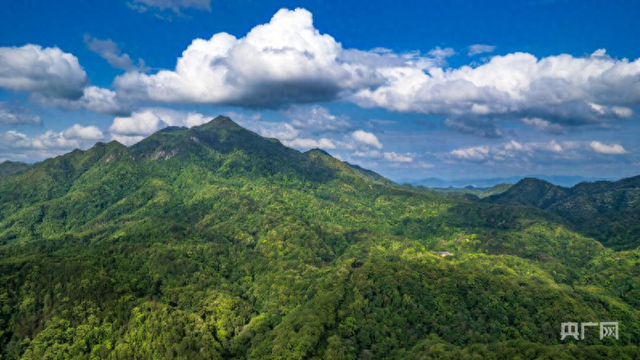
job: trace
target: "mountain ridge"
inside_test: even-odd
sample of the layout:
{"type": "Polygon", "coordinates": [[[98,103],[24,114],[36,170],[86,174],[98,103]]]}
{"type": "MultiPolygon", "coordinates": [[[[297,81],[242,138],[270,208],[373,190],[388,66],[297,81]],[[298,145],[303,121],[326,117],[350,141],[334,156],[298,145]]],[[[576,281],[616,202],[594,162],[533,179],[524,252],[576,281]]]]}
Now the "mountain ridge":
{"type": "Polygon", "coordinates": [[[495,204],[532,206],[542,209],[566,219],[575,226],[583,228],[585,233],[596,238],[604,243],[619,249],[628,249],[637,247],[640,243],[640,196],[640,175],[615,181],[583,182],[570,188],[560,187],[538,179],[525,179],[519,182],[504,192],[483,200],[495,204]]]}
{"type": "Polygon", "coordinates": [[[128,148],[118,142],[100,143],[86,151],[76,150],[34,165],[24,172],[0,178],[0,356],[4,359],[78,358],[131,359],[185,358],[190,359],[274,359],[336,358],[343,359],[462,358],[489,351],[505,358],[530,354],[548,358],[594,358],[606,345],[608,357],[640,357],[640,267],[636,266],[638,250],[614,251],[538,208],[491,203],[461,196],[445,196],[428,189],[401,186],[363,168],[339,160],[318,149],[302,153],[237,126],[232,120],[222,118],[199,127],[165,129],[128,148]],[[557,324],[574,318],[575,314],[586,314],[588,319],[622,319],[619,340],[590,338],[570,348],[559,339],[557,324]]]}
{"type": "Polygon", "coordinates": [[[614,181],[618,179],[605,178],[556,175],[529,174],[531,175],[505,177],[487,178],[479,178],[443,179],[434,177],[422,179],[401,179],[397,181],[400,183],[407,183],[416,186],[425,186],[431,188],[449,188],[447,187],[462,188],[472,186],[478,188],[488,188],[503,183],[510,184],[514,184],[525,178],[536,178],[547,181],[559,186],[571,187],[581,182],[592,182],[605,180],[610,181],[614,181]]]}

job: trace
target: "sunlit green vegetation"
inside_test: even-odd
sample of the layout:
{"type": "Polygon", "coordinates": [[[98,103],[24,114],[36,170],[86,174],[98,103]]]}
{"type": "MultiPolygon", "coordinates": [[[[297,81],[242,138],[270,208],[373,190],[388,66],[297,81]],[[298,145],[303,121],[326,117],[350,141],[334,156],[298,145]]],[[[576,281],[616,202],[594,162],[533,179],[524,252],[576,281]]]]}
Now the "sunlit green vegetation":
{"type": "Polygon", "coordinates": [[[129,149],[114,142],[45,161],[23,172],[0,179],[0,359],[372,359],[395,358],[424,359],[501,358],[544,359],[601,358],[631,359],[640,357],[639,255],[637,250],[617,252],[546,211],[530,207],[482,203],[467,197],[444,196],[425,189],[398,186],[370,172],[345,164],[316,149],[303,154],[243,129],[224,117],[193,129],[172,128],[156,134],[129,149]],[[582,341],[559,341],[560,322],[620,321],[620,340],[599,340],[597,334],[582,341]],[[438,257],[437,251],[452,251],[452,257],[438,257]]]}

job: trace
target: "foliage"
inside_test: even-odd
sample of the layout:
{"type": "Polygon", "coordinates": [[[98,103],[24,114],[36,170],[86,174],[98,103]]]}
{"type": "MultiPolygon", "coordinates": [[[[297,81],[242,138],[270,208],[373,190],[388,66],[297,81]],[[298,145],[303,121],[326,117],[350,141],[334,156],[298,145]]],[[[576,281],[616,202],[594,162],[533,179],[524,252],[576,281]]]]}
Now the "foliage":
{"type": "Polygon", "coordinates": [[[544,211],[529,207],[483,203],[464,197],[443,196],[426,189],[398,186],[372,172],[338,161],[320,150],[301,153],[245,130],[227,118],[221,117],[195,129],[168,128],[129,148],[114,142],[44,161],[20,173],[0,179],[0,359],[242,359],[523,358],[637,358],[640,339],[640,313],[637,251],[615,252],[544,211]],[[561,321],[603,321],[620,320],[620,340],[599,340],[597,335],[580,342],[560,342],[559,333],[561,321]],[[455,256],[442,258],[436,252],[451,251],[455,256]]]}

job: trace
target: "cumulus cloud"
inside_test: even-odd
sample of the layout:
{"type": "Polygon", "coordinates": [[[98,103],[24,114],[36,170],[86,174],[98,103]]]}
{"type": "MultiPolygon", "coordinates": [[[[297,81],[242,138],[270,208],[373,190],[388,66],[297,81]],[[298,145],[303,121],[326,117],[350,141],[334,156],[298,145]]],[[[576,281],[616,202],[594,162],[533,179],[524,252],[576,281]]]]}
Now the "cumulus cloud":
{"type": "MultiPolygon", "coordinates": [[[[355,142],[351,135],[353,126],[348,117],[340,115],[334,115],[326,108],[316,105],[311,106],[292,106],[280,113],[288,119],[284,121],[262,121],[259,113],[227,113],[227,115],[247,128],[263,136],[280,140],[284,145],[303,150],[314,148],[319,148],[327,150],[353,150],[356,146],[355,142]]],[[[370,145],[358,143],[359,148],[369,147],[370,145]]]]}
{"type": "Polygon", "coordinates": [[[122,102],[114,91],[104,88],[93,86],[89,86],[83,89],[82,96],[78,99],[73,100],[61,98],[50,98],[37,95],[32,96],[32,100],[40,105],[51,106],[72,110],[84,109],[95,112],[116,115],[129,114],[131,105],[122,102]]]}
{"type": "Polygon", "coordinates": [[[0,124],[10,125],[31,124],[41,124],[41,119],[38,115],[34,115],[31,110],[24,107],[18,102],[12,101],[14,102],[0,102],[0,124]]]}
{"type": "Polygon", "coordinates": [[[538,117],[554,123],[569,125],[596,124],[632,116],[633,112],[630,107],[640,103],[640,84],[636,81],[640,73],[640,61],[617,60],[604,55],[577,58],[566,54],[539,59],[528,53],[514,53],[501,56],[495,56],[486,63],[476,67],[466,66],[449,69],[433,67],[424,71],[406,66],[391,67],[379,70],[388,81],[385,85],[372,89],[363,89],[352,96],[352,100],[365,107],[377,106],[399,111],[463,116],[471,114],[498,117],[538,117]]]}
{"type": "Polygon", "coordinates": [[[41,46],[29,44],[21,47],[0,47],[0,88],[16,91],[29,91],[45,97],[69,99],[77,99],[81,97],[88,80],[85,72],[74,55],[64,52],[56,47],[42,48],[41,46]]]}
{"type": "Polygon", "coordinates": [[[495,166],[514,166],[521,167],[527,164],[532,164],[538,166],[545,164],[555,166],[559,164],[579,163],[592,164],[597,160],[590,154],[591,150],[601,154],[612,155],[620,155],[629,153],[620,144],[606,144],[596,141],[565,141],[559,142],[554,139],[546,142],[520,142],[513,140],[500,144],[488,146],[477,146],[455,149],[447,153],[437,155],[446,162],[458,161],[467,162],[484,163],[495,166]]]}
{"type": "Polygon", "coordinates": [[[116,117],[109,129],[109,132],[113,134],[129,136],[140,135],[149,135],[165,127],[169,126],[169,124],[163,120],[163,118],[151,110],[146,110],[148,111],[134,112],[131,116],[125,117],[116,117]]]}
{"type": "MultiPolygon", "coordinates": [[[[119,92],[125,97],[163,102],[179,102],[241,105],[251,107],[277,107],[295,104],[332,100],[355,90],[382,85],[386,80],[377,68],[409,65],[419,69],[438,63],[433,56],[422,56],[418,53],[400,55],[378,51],[345,50],[331,35],[322,34],[314,27],[311,13],[303,9],[290,10],[282,9],[273,16],[269,23],[257,26],[244,37],[238,38],[226,33],[215,34],[209,39],[195,39],[178,60],[175,70],[163,70],[151,75],[132,72],[119,76],[114,83],[119,92]]],[[[438,56],[447,50],[438,49],[438,56]]]]}
{"type": "Polygon", "coordinates": [[[95,142],[104,138],[102,131],[94,126],[84,126],[77,124],[63,131],[59,132],[49,130],[42,134],[34,136],[29,136],[23,133],[16,131],[8,131],[0,134],[0,156],[7,158],[22,160],[39,160],[62,154],[77,148],[85,149],[95,144],[95,142]]]}
{"type": "Polygon", "coordinates": [[[477,146],[475,147],[470,147],[461,149],[457,149],[453,150],[449,153],[452,157],[459,159],[468,160],[486,160],[489,156],[489,146],[477,146]]]}
{"type": "Polygon", "coordinates": [[[36,45],[26,45],[21,47],[0,47],[0,88],[16,91],[25,91],[31,93],[30,100],[41,105],[59,107],[69,109],[85,109],[96,112],[112,114],[122,114],[128,111],[128,107],[121,102],[114,91],[93,86],[87,86],[89,81],[84,70],[74,55],[64,52],[56,47],[46,48],[36,45]]]}
{"type": "MultiPolygon", "coordinates": [[[[346,49],[330,35],[321,33],[314,27],[311,13],[303,9],[290,10],[282,9],[273,16],[269,23],[257,26],[244,37],[238,38],[226,33],[215,34],[209,39],[196,39],[181,55],[174,70],[163,70],[151,75],[133,71],[117,77],[114,84],[121,98],[167,102],[222,104],[272,108],[337,99],[351,101],[363,107],[381,107],[389,110],[447,116],[453,128],[487,137],[498,137],[499,127],[480,131],[457,119],[474,115],[478,121],[520,118],[536,118],[563,126],[602,125],[634,116],[633,107],[640,105],[640,60],[614,59],[600,49],[590,56],[576,57],[565,54],[540,58],[521,52],[492,57],[484,64],[453,68],[447,67],[445,59],[455,53],[452,49],[438,47],[423,55],[418,52],[400,54],[384,48],[370,50],[346,49]]],[[[469,47],[469,52],[476,54],[493,50],[491,45],[476,44],[469,47]]],[[[548,126],[547,131],[556,131],[556,127],[548,126]]]]}
{"type": "Polygon", "coordinates": [[[593,141],[589,144],[592,150],[598,153],[610,155],[615,155],[626,154],[627,152],[622,145],[618,144],[612,144],[610,145],[602,143],[598,141],[593,141]]]}
{"type": "Polygon", "coordinates": [[[378,149],[382,149],[383,146],[377,137],[372,133],[367,132],[362,130],[355,130],[351,135],[353,139],[359,144],[378,149]]]}
{"type": "Polygon", "coordinates": [[[209,121],[210,119],[201,114],[193,112],[186,112],[169,109],[159,108],[149,108],[134,112],[129,116],[124,116],[116,117],[109,129],[112,138],[124,144],[129,145],[137,142],[159,130],[168,126],[182,126],[191,127],[201,125],[209,121]]]}
{"type": "Polygon", "coordinates": [[[94,126],[83,126],[79,124],[74,124],[73,126],[65,130],[62,134],[66,139],[75,140],[82,140],[97,141],[103,139],[104,135],[102,131],[98,128],[94,126]]]}
{"type": "Polygon", "coordinates": [[[311,14],[305,10],[298,9],[294,11],[280,10],[268,24],[257,26],[240,40],[226,33],[218,33],[208,40],[196,39],[183,53],[177,64],[175,71],[161,71],[153,75],[128,73],[116,78],[115,84],[119,91],[130,97],[170,102],[221,103],[255,106],[277,106],[289,103],[300,103],[334,99],[343,87],[349,87],[353,81],[356,73],[336,60],[342,47],[330,35],[322,35],[313,27],[311,14]]]}
{"type": "Polygon", "coordinates": [[[106,60],[109,64],[115,68],[130,71],[138,70],[145,71],[149,69],[145,65],[144,60],[138,58],[138,65],[136,65],[129,55],[125,53],[123,53],[115,42],[109,39],[105,40],[98,39],[86,34],[84,37],[84,41],[86,45],[90,50],[106,60]]]}
{"type": "Polygon", "coordinates": [[[475,45],[470,45],[468,48],[468,56],[474,56],[480,54],[493,52],[495,50],[496,46],[483,44],[473,44],[475,45]]]}

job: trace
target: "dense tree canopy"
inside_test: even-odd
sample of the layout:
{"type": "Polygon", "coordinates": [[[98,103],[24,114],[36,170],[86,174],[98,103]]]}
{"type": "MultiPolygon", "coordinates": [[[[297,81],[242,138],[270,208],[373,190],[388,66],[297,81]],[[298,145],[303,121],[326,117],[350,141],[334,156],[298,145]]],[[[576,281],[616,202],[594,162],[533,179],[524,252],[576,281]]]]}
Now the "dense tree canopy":
{"type": "Polygon", "coordinates": [[[470,197],[446,196],[424,188],[400,187],[372,172],[338,161],[320,150],[301,153],[241,128],[228,118],[220,117],[198,128],[168,128],[129,148],[114,142],[50,159],[0,179],[0,359],[372,359],[395,358],[428,359],[542,359],[601,358],[632,359],[640,357],[640,253],[634,249],[616,251],[559,217],[538,208],[479,202],[470,197]],[[594,331],[584,341],[559,340],[560,324],[564,322],[620,321],[620,339],[600,339],[594,331]],[[450,251],[454,256],[440,257],[438,251],[450,251]]]}

